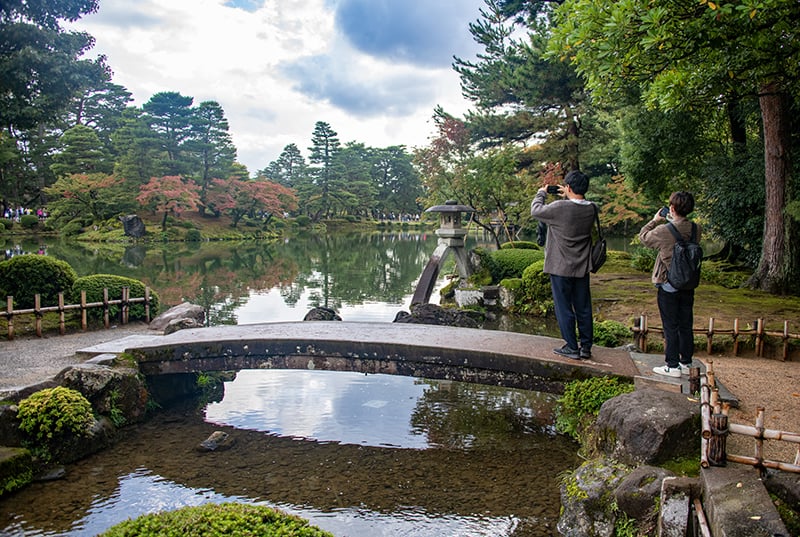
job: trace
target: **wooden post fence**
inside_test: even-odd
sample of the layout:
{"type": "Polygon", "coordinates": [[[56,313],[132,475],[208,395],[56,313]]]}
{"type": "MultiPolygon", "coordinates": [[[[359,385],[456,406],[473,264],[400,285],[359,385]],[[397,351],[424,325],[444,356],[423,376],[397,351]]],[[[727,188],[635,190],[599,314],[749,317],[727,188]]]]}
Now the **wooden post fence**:
{"type": "Polygon", "coordinates": [[[701,380],[701,466],[705,468],[712,466],[723,466],[730,462],[750,465],[763,470],[767,468],[796,473],[800,473],[800,433],[766,429],[765,424],[765,408],[758,407],[754,426],[728,422],[729,404],[720,404],[718,398],[715,394],[715,382],[713,370],[713,362],[709,361],[706,374],[701,380]],[[783,441],[798,444],[794,461],[790,462],[769,460],[764,457],[764,440],[783,441]],[[754,456],[739,455],[727,453],[727,438],[729,434],[739,434],[754,438],[754,456]]]}
{"type": "MultiPolygon", "coordinates": [[[[786,361],[789,355],[790,345],[790,340],[800,340],[800,334],[790,333],[788,320],[784,320],[782,331],[766,330],[763,319],[757,319],[754,323],[754,327],[747,330],[740,330],[740,322],[738,318],[734,319],[732,329],[721,329],[716,325],[716,321],[713,317],[709,319],[708,328],[693,328],[693,334],[705,334],[707,342],[706,350],[708,354],[712,354],[713,346],[713,338],[717,336],[730,335],[733,342],[733,356],[739,355],[740,336],[754,336],[755,342],[755,352],[758,357],[763,357],[766,337],[772,337],[782,339],[782,360],[786,361]]],[[[649,333],[654,332],[663,335],[663,327],[657,326],[649,326],[647,315],[641,315],[636,321],[632,329],[635,341],[642,352],[647,352],[649,333]]]]}
{"type": "Polygon", "coordinates": [[[15,317],[22,315],[33,315],[36,335],[42,338],[42,326],[43,316],[47,313],[58,313],[59,333],[62,335],[66,333],[66,327],[65,312],[73,310],[80,310],[81,327],[84,331],[88,329],[88,310],[95,308],[103,308],[103,322],[106,329],[110,328],[110,306],[120,305],[120,324],[128,324],[131,304],[143,303],[145,311],[145,322],[150,323],[151,301],[150,287],[145,287],[144,297],[130,298],[130,288],[123,286],[120,299],[110,300],[107,287],[103,289],[103,298],[101,302],[87,303],[86,291],[82,289],[79,304],[65,304],[63,293],[58,293],[58,305],[42,307],[40,294],[34,295],[34,308],[14,310],[13,296],[7,296],[7,305],[5,311],[0,311],[0,315],[5,316],[7,321],[7,334],[8,340],[13,340],[15,336],[15,317]]]}

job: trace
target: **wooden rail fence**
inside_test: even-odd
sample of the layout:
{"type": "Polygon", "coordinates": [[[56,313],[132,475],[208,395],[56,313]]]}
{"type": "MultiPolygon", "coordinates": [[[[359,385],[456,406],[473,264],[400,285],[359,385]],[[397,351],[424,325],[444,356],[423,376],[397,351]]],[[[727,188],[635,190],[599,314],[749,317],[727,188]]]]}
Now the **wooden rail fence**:
{"type": "Polygon", "coordinates": [[[89,309],[102,308],[105,328],[110,328],[110,306],[120,305],[120,320],[121,324],[127,324],[129,319],[129,309],[131,304],[143,303],[145,310],[145,321],[149,323],[150,319],[151,296],[149,287],[145,287],[144,296],[131,298],[129,288],[123,286],[120,299],[109,299],[108,288],[103,288],[103,301],[87,303],[86,292],[82,290],[79,304],[64,304],[64,293],[58,293],[58,306],[41,306],[41,301],[39,293],[34,296],[34,308],[14,310],[13,305],[13,296],[7,296],[7,307],[5,311],[0,312],[7,319],[8,331],[8,339],[13,340],[15,334],[14,317],[22,315],[34,315],[35,321],[36,336],[42,337],[42,319],[44,314],[54,312],[59,314],[59,330],[62,335],[66,333],[65,312],[73,310],[80,310],[81,324],[82,330],[86,330],[88,326],[87,314],[89,309]]]}
{"type": "MultiPolygon", "coordinates": [[[[789,322],[785,320],[782,331],[766,330],[763,319],[757,319],[753,328],[740,329],[740,319],[734,319],[732,328],[722,329],[715,325],[715,318],[709,318],[708,328],[693,328],[694,334],[704,334],[707,339],[707,353],[712,355],[713,337],[718,336],[730,335],[733,341],[733,355],[738,355],[742,336],[755,336],[755,352],[758,357],[763,357],[765,338],[769,336],[782,340],[782,360],[787,361],[789,354],[790,340],[800,340],[800,334],[789,333],[789,322]]],[[[646,354],[648,336],[652,331],[663,335],[663,327],[657,326],[650,326],[646,315],[642,315],[632,329],[637,346],[646,354]]]]}
{"type": "MultiPolygon", "coordinates": [[[[727,422],[730,405],[726,403],[720,404],[713,368],[713,362],[709,360],[706,374],[700,378],[701,412],[701,465],[705,468],[712,466],[723,466],[728,462],[751,465],[762,470],[769,468],[800,474],[800,433],[766,429],[765,424],[765,409],[761,407],[757,408],[757,414],[754,426],[727,422]],[[798,445],[793,463],[771,460],[764,458],[764,440],[783,441],[798,445]],[[727,439],[729,434],[739,434],[754,438],[755,443],[753,456],[731,454],[727,453],[727,439]]],[[[694,376],[700,376],[696,371],[694,376]]]]}

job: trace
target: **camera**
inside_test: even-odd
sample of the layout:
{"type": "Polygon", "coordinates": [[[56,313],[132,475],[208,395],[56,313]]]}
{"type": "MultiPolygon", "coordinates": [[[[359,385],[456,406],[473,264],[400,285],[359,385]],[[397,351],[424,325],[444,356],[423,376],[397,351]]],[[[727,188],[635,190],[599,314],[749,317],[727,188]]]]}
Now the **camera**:
{"type": "Polygon", "coordinates": [[[669,214],[670,211],[668,207],[662,207],[659,211],[659,216],[666,218],[669,214]]]}
{"type": "Polygon", "coordinates": [[[560,193],[560,189],[558,185],[547,185],[546,190],[547,194],[558,194],[560,193]]]}

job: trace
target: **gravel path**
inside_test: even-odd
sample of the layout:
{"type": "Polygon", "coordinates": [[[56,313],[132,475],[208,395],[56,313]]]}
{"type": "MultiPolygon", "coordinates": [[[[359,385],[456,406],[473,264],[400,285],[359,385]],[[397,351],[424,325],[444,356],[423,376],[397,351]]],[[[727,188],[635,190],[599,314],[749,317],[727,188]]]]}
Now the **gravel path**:
{"type": "MultiPolygon", "coordinates": [[[[765,428],[800,434],[800,363],[773,359],[714,356],[710,357],[713,361],[713,368],[717,377],[740,401],[739,409],[730,409],[729,421],[754,426],[758,407],[765,408],[765,428]]],[[[765,446],[765,458],[787,462],[793,462],[798,451],[798,444],[781,441],[766,441],[765,446]]],[[[731,435],[728,440],[728,453],[746,456],[754,456],[754,439],[740,435],[731,435]]],[[[709,357],[700,357],[708,366],[709,357]]]]}
{"type": "Polygon", "coordinates": [[[0,395],[5,391],[38,383],[50,379],[66,367],[82,361],[74,355],[79,350],[99,344],[123,338],[131,335],[153,333],[145,323],[131,323],[120,326],[113,326],[108,329],[98,330],[61,335],[53,335],[40,338],[26,336],[0,342],[0,395]]]}

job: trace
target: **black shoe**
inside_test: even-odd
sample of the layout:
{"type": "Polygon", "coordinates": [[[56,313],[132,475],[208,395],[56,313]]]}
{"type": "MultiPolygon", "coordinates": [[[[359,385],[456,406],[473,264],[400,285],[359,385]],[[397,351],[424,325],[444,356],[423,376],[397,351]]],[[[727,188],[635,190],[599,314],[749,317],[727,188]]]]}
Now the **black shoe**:
{"type": "Polygon", "coordinates": [[[571,348],[566,344],[560,348],[553,349],[554,353],[561,356],[573,359],[579,359],[579,350],[571,348]]]}
{"type": "Polygon", "coordinates": [[[588,360],[592,358],[591,349],[585,347],[581,347],[579,351],[579,358],[583,360],[583,359],[588,360]]]}

